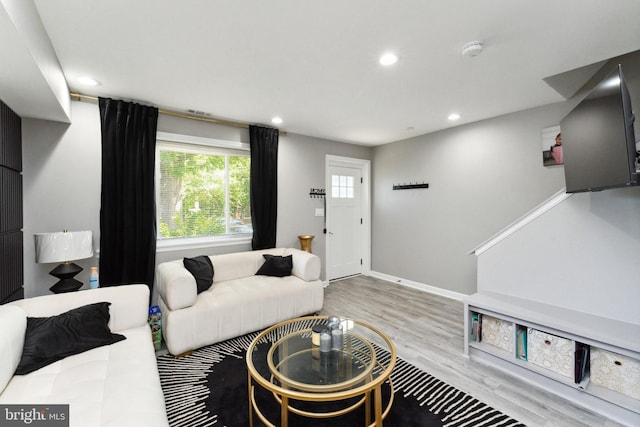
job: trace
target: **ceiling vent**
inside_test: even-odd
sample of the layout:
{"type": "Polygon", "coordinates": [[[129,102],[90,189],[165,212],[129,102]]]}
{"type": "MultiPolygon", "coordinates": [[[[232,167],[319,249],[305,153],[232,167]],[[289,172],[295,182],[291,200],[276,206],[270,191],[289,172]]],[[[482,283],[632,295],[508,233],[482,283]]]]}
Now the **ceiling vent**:
{"type": "Polygon", "coordinates": [[[209,113],[197,110],[190,109],[186,111],[190,114],[203,117],[211,117],[211,114],[209,113]]]}

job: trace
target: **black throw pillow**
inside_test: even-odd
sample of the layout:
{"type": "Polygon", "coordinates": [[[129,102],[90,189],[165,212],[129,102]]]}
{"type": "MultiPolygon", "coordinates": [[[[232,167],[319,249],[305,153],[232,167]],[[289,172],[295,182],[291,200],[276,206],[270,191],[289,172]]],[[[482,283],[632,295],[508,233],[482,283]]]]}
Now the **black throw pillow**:
{"type": "Polygon", "coordinates": [[[183,259],[183,265],[194,277],[196,281],[198,294],[209,289],[213,282],[214,270],[211,260],[209,256],[203,255],[196,257],[183,259]]]}
{"type": "Polygon", "coordinates": [[[108,323],[110,318],[109,307],[111,302],[100,302],[80,307],[52,317],[28,317],[23,350],[20,362],[15,372],[18,375],[24,375],[34,371],[71,355],[78,354],[91,349],[115,343],[127,338],[123,335],[111,333],[108,323]]]}
{"type": "Polygon", "coordinates": [[[263,254],[265,261],[256,274],[257,275],[264,275],[268,276],[281,277],[290,276],[291,274],[293,264],[292,259],[292,255],[286,256],[279,256],[263,254]]]}

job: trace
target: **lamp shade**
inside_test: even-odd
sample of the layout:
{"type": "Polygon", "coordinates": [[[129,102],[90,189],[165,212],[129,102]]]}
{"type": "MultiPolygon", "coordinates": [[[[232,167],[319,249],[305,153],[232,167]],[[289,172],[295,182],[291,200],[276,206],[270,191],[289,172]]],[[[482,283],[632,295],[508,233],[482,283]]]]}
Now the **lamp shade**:
{"type": "Polygon", "coordinates": [[[73,231],[70,232],[39,233],[35,234],[35,251],[36,263],[43,263],[64,262],[88,258],[93,256],[93,236],[92,231],[73,231]]]}

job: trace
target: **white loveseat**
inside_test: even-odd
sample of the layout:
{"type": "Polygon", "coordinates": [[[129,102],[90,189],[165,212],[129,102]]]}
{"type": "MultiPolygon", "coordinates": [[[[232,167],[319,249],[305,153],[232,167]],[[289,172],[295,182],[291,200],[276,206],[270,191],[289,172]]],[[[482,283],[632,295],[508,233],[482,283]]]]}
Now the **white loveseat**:
{"type": "Polygon", "coordinates": [[[148,287],[144,285],[127,285],[31,298],[0,306],[0,404],[38,405],[43,404],[69,404],[69,419],[71,427],[137,427],[142,426],[167,427],[168,423],[163,394],[160,383],[150,329],[147,322],[149,295],[148,287]],[[47,317],[57,315],[72,309],[98,302],[111,302],[109,327],[113,333],[124,335],[126,339],[110,345],[100,347],[67,357],[26,375],[13,375],[21,357],[28,317],[47,317]]]}
{"type": "Polygon", "coordinates": [[[265,328],[281,321],[319,311],[323,305],[324,289],[320,277],[321,262],[319,256],[292,248],[277,248],[273,249],[233,253],[210,256],[214,270],[213,283],[209,289],[198,294],[195,277],[183,266],[183,259],[158,264],[156,275],[156,285],[162,314],[163,336],[170,354],[179,355],[188,351],[265,328]],[[265,261],[263,254],[281,256],[292,255],[293,266],[290,277],[274,277],[255,274],[265,261]]]}

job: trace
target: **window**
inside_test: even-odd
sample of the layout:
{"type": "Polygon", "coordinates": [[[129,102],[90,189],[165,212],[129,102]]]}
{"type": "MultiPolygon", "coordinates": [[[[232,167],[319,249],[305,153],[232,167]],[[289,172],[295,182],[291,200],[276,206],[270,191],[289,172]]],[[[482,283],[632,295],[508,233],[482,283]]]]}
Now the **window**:
{"type": "Polygon", "coordinates": [[[173,240],[191,238],[215,238],[248,235],[252,234],[249,193],[250,161],[249,153],[245,150],[215,146],[210,143],[202,144],[166,142],[157,137],[156,169],[158,240],[173,240]]]}
{"type": "Polygon", "coordinates": [[[333,198],[354,198],[354,176],[332,175],[332,183],[331,194],[333,198]]]}

